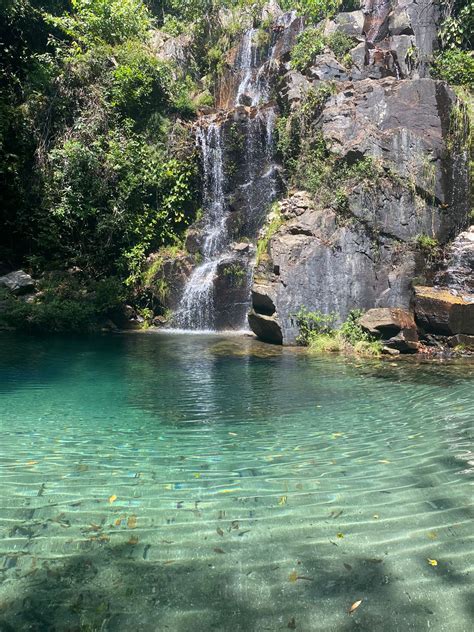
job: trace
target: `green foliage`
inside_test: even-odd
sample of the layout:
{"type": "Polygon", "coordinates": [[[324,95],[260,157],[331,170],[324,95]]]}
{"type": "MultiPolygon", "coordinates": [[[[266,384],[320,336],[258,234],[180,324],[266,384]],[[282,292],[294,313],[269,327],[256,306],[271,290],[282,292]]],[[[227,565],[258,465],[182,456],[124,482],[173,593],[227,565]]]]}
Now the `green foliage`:
{"type": "Polygon", "coordinates": [[[263,234],[259,239],[257,243],[256,263],[258,263],[267,256],[268,246],[271,239],[283,224],[284,221],[279,209],[278,205],[274,205],[271,212],[268,217],[266,225],[263,228],[263,234]]]}
{"type": "Polygon", "coordinates": [[[460,48],[467,49],[472,48],[472,35],[474,31],[474,6],[470,0],[441,0],[441,8],[443,20],[439,29],[439,36],[441,44],[444,49],[449,49],[460,48]]]}
{"type": "Polygon", "coordinates": [[[227,277],[230,285],[234,287],[240,287],[244,286],[247,278],[247,272],[245,268],[238,263],[232,263],[224,266],[223,270],[223,274],[227,277]]]}
{"type": "Polygon", "coordinates": [[[291,53],[291,63],[293,68],[301,72],[305,72],[314,62],[317,55],[321,54],[325,48],[329,48],[333,52],[335,57],[341,62],[349,63],[346,54],[355,44],[353,39],[340,31],[336,31],[328,36],[324,35],[322,28],[318,27],[316,28],[309,28],[304,31],[298,37],[297,42],[291,53]]]}
{"type": "MultiPolygon", "coordinates": [[[[287,10],[296,9],[301,14],[308,17],[314,24],[325,18],[331,17],[339,11],[343,3],[341,0],[284,0],[280,5],[287,10]]],[[[345,10],[352,10],[350,7],[345,10]]],[[[348,6],[352,6],[351,2],[348,6]]]]}
{"type": "Polygon", "coordinates": [[[309,28],[304,31],[298,36],[297,41],[291,52],[291,64],[294,69],[303,72],[309,68],[314,61],[317,55],[322,53],[326,44],[326,40],[321,29],[317,28],[309,28]]]}
{"type": "Polygon", "coordinates": [[[297,338],[297,343],[305,346],[309,345],[315,335],[332,335],[334,331],[334,325],[336,318],[336,314],[324,314],[319,311],[309,311],[303,305],[295,315],[295,321],[299,331],[299,334],[297,338]]]}
{"type": "Polygon", "coordinates": [[[424,253],[428,255],[433,255],[437,253],[440,247],[439,243],[437,239],[424,234],[420,234],[415,238],[415,242],[418,248],[424,253]]]}
{"type": "Polygon", "coordinates": [[[101,325],[118,306],[123,299],[122,286],[118,278],[108,278],[98,281],[86,281],[73,277],[53,275],[41,282],[38,297],[32,302],[26,302],[20,297],[4,296],[2,300],[3,308],[0,314],[0,321],[5,325],[21,330],[36,332],[71,332],[82,333],[98,329],[101,325]]]}
{"type": "Polygon", "coordinates": [[[370,342],[371,338],[362,328],[359,322],[364,311],[355,309],[350,311],[346,320],[341,326],[339,330],[341,337],[353,346],[361,342],[370,342]]]}
{"type": "MultiPolygon", "coordinates": [[[[333,52],[337,60],[345,65],[349,63],[346,55],[355,45],[353,38],[340,31],[336,31],[326,38],[326,44],[333,52]]],[[[349,55],[350,64],[352,61],[349,55]]]]}
{"type": "Polygon", "coordinates": [[[58,16],[46,15],[50,23],[64,31],[78,45],[82,45],[88,48],[98,43],[118,44],[131,39],[144,39],[148,31],[153,25],[153,19],[145,3],[141,0],[71,0],[72,12],[58,16]]]}
{"type": "Polygon", "coordinates": [[[435,59],[433,71],[435,76],[456,85],[462,85],[474,90],[474,53],[471,51],[466,51],[454,48],[442,51],[435,59]]]}
{"type": "Polygon", "coordinates": [[[335,328],[335,322],[339,319],[335,313],[324,314],[319,311],[308,311],[305,307],[301,307],[295,317],[299,332],[297,339],[298,344],[309,347],[311,351],[318,353],[335,352],[341,352],[354,353],[366,356],[380,356],[382,349],[382,344],[362,329],[359,322],[363,312],[359,310],[352,310],[339,328],[335,328]]]}
{"type": "Polygon", "coordinates": [[[194,115],[195,107],[190,98],[194,83],[170,64],[158,60],[149,45],[149,30],[155,24],[151,12],[142,0],[75,0],[70,7],[60,0],[45,2],[41,14],[24,0],[22,12],[11,12],[10,28],[22,42],[21,56],[9,53],[14,69],[4,75],[7,87],[0,99],[0,204],[5,229],[0,236],[0,259],[11,260],[15,257],[27,256],[51,267],[62,268],[77,265],[91,275],[118,275],[130,285],[138,279],[145,259],[150,252],[175,241],[193,219],[198,205],[197,176],[197,158],[190,128],[176,119],[194,115]],[[35,33],[41,33],[40,42],[29,33],[30,23],[35,33]]]}

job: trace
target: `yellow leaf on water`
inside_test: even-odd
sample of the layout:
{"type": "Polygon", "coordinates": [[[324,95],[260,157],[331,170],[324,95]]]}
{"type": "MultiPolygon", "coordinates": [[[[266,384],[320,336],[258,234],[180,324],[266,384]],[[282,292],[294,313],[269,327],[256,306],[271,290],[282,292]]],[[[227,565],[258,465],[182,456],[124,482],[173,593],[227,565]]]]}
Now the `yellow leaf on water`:
{"type": "Polygon", "coordinates": [[[384,464],[388,464],[391,462],[388,460],[380,460],[377,462],[384,464]]]}
{"type": "Polygon", "coordinates": [[[289,581],[293,583],[297,581],[298,577],[298,575],[296,571],[292,571],[289,575],[289,581]]]}
{"type": "Polygon", "coordinates": [[[137,517],[134,515],[132,515],[128,518],[127,523],[128,528],[133,529],[135,529],[137,525],[137,517]]]}
{"type": "Polygon", "coordinates": [[[27,462],[26,465],[31,466],[35,465],[39,463],[40,462],[35,460],[31,460],[27,462]]]}
{"type": "Polygon", "coordinates": [[[430,531],[428,534],[428,538],[432,540],[433,540],[437,539],[438,535],[437,532],[433,531],[430,531]]]}
{"type": "Polygon", "coordinates": [[[349,609],[349,614],[351,614],[361,605],[363,600],[359,600],[355,602],[354,602],[349,609]]]}
{"type": "Polygon", "coordinates": [[[233,432],[229,432],[229,434],[228,432],[229,436],[238,436],[237,433],[233,432]]]}
{"type": "Polygon", "coordinates": [[[337,538],[341,539],[344,538],[344,534],[342,533],[337,533],[337,538]]]}
{"type": "Polygon", "coordinates": [[[113,495],[109,497],[109,500],[108,498],[110,504],[112,504],[117,500],[117,496],[115,495],[113,495]]]}
{"type": "Polygon", "coordinates": [[[337,432],[332,434],[332,438],[335,439],[343,436],[343,433],[337,432]]]}
{"type": "Polygon", "coordinates": [[[131,536],[127,543],[128,544],[134,546],[138,544],[139,540],[140,539],[136,536],[131,536]]]}
{"type": "Polygon", "coordinates": [[[232,493],[237,490],[227,489],[223,489],[225,490],[220,490],[219,493],[222,494],[232,493]]]}
{"type": "Polygon", "coordinates": [[[438,561],[434,559],[427,558],[428,563],[432,566],[436,567],[438,565],[438,561]]]}
{"type": "Polygon", "coordinates": [[[197,479],[201,477],[201,473],[194,473],[194,478],[198,478],[197,479]]]}
{"type": "Polygon", "coordinates": [[[287,501],[287,496],[281,496],[278,501],[278,505],[281,506],[282,506],[286,505],[287,501]]]}

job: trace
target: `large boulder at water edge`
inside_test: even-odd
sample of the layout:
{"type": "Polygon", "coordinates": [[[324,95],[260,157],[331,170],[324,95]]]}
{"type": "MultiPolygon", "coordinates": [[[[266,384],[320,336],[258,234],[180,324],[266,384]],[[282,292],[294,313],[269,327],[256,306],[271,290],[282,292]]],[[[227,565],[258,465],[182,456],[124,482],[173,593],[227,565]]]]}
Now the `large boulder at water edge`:
{"type": "Polygon", "coordinates": [[[18,270],[1,277],[0,278],[0,287],[6,288],[15,295],[27,294],[35,291],[35,280],[29,275],[22,270],[18,270]]]}
{"type": "Polygon", "coordinates": [[[415,311],[417,322],[425,331],[436,334],[447,335],[463,334],[474,335],[474,294],[461,295],[446,288],[416,286],[415,291],[415,311]]]}
{"type": "Polygon", "coordinates": [[[387,347],[395,349],[402,352],[416,352],[419,348],[418,334],[416,324],[412,313],[406,310],[395,308],[375,308],[367,311],[360,320],[360,324],[364,330],[383,341],[387,347]]]}

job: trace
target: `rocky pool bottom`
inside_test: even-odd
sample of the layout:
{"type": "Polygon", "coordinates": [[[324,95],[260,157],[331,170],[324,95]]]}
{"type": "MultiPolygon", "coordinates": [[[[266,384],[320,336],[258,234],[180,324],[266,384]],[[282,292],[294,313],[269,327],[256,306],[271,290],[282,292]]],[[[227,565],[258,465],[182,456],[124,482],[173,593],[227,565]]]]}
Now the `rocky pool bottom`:
{"type": "Polygon", "coordinates": [[[350,630],[469,632],[474,608],[468,596],[473,580],[472,452],[474,364],[407,361],[362,361],[356,358],[316,357],[287,348],[266,346],[250,338],[154,334],[72,338],[37,338],[0,334],[0,631],[142,630],[254,632],[284,630],[343,632],[350,630]]]}

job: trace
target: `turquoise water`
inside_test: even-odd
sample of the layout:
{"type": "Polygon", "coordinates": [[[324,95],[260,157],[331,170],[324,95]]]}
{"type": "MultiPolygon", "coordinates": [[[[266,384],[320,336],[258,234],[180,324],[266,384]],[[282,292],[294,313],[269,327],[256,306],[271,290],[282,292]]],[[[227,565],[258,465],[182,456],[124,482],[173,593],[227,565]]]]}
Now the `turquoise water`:
{"type": "Polygon", "coordinates": [[[365,362],[309,357],[301,352],[262,345],[249,338],[150,334],[78,339],[37,339],[0,335],[0,631],[72,631],[279,631],[467,631],[472,629],[473,540],[472,519],[472,450],[474,364],[418,364],[411,361],[365,362]],[[351,604],[363,600],[350,615],[351,604]]]}

